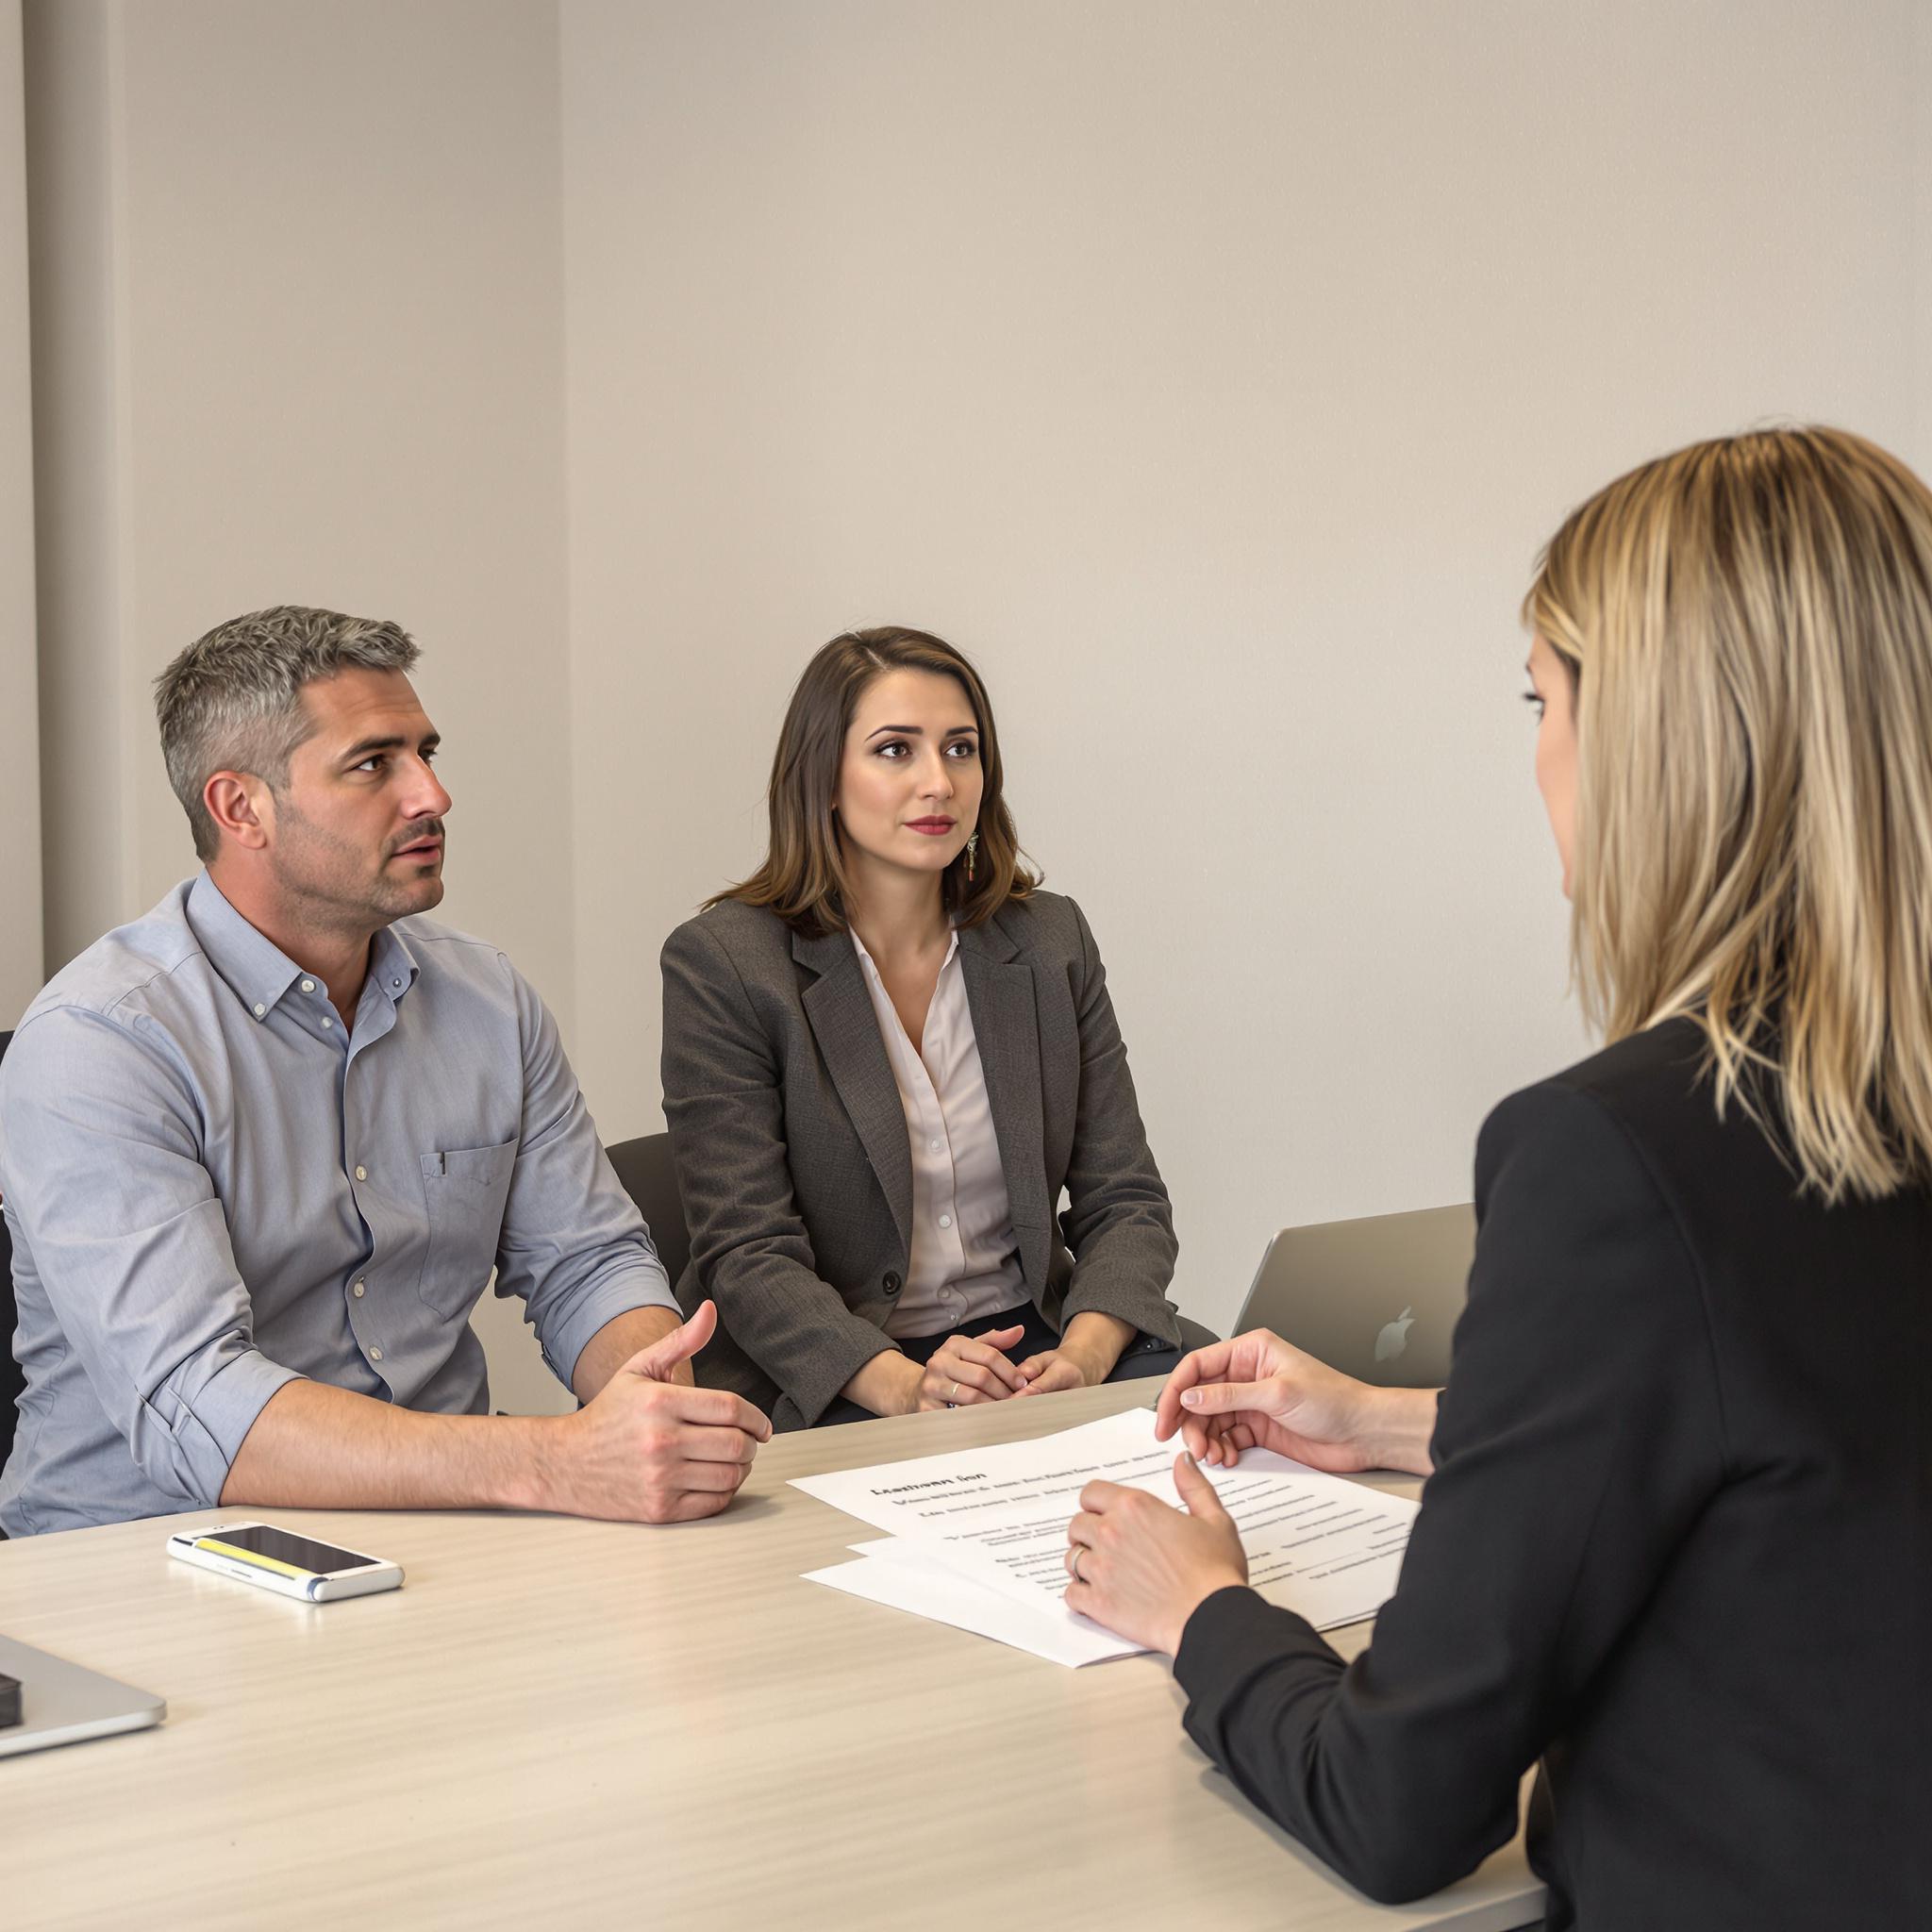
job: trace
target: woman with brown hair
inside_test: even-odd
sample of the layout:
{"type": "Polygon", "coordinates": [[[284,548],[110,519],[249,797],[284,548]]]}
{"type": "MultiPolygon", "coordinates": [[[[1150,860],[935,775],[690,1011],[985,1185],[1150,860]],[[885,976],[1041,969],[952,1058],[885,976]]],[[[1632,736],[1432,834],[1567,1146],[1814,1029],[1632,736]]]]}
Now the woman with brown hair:
{"type": "Polygon", "coordinates": [[[1552,540],[1526,602],[1539,781],[1563,863],[1578,980],[1608,1047],[1496,1108],[1476,1147],[1477,1253],[1442,1391],[1369,1390],[1260,1332],[1190,1356],[1160,1396],[1158,1428],[1210,1463],[1259,1443],[1339,1471],[1389,1466],[1429,1475],[1399,1583],[1366,1652],[1347,1668],[1305,1621],[1250,1592],[1234,1530],[1188,1456],[1176,1467],[1188,1512],[1093,1484],[1070,1529],[1068,1606],[1174,1657],[1191,1734],[1258,1806],[1373,1896],[1407,1900],[1460,1876],[1515,1831],[1521,1775],[1541,1757],[1529,1855],[1550,1888],[1547,1925],[1607,1932],[1932,1925],[1932,493],[1895,458],[1845,432],[1805,428],[1707,441],[1641,467],[1576,509],[1552,540]]]}
{"type": "Polygon", "coordinates": [[[664,949],[663,1099],[691,1246],[679,1298],[717,1303],[720,1332],[697,1366],[701,1379],[757,1401],[781,1428],[1031,1396],[1174,1367],[1182,1332],[1165,1295],[1177,1253],[1168,1198],[1148,1148],[1099,956],[1077,906],[1042,891],[1020,859],[991,705],[977,675],[958,650],[927,633],[895,627],[843,633],[816,653],[794,690],[772,767],[769,851],[760,868],[673,933],[664,949]]]}

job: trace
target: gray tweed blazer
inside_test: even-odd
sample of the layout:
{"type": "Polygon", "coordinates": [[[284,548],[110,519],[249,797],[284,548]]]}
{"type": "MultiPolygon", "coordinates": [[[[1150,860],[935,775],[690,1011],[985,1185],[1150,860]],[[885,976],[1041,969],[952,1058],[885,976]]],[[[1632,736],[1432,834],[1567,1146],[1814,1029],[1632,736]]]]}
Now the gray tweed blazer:
{"type": "MultiPolygon", "coordinates": [[[[691,1253],[676,1292],[687,1311],[709,1295],[720,1310],[720,1334],[695,1364],[701,1382],[731,1389],[764,1407],[781,1429],[813,1423],[882,1343],[882,1330],[908,1267],[912,1195],[910,1156],[901,1102],[858,959],[848,934],[802,939],[770,911],[727,900],[678,926],[663,947],[663,1096],[691,1253]]],[[[1166,1293],[1177,1254],[1169,1199],[1148,1146],[1101,961],[1086,921],[1072,899],[1039,891],[959,936],[959,958],[1008,1187],[1022,1274],[1031,1299],[1057,1327],[1082,1310],[1108,1312],[1174,1347],[1180,1337],[1166,1293]]]]}

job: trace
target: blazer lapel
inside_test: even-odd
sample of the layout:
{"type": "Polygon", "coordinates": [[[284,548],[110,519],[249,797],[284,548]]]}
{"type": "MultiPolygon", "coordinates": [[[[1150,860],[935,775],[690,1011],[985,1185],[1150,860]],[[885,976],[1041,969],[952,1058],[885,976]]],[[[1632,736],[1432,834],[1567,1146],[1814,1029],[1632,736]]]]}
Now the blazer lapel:
{"type": "Polygon", "coordinates": [[[1038,1291],[1044,1284],[1052,1223],[1044,1160],[1041,1073],[1034,973],[994,917],[993,921],[959,933],[959,957],[992,1119],[1008,1187],[1010,1215],[1021,1247],[1023,1270],[1029,1287],[1038,1291]]]}
{"type": "Polygon", "coordinates": [[[836,932],[818,939],[792,938],[792,958],[819,976],[802,994],[802,1004],[826,1068],[884,1192],[902,1242],[910,1253],[912,1186],[908,1140],[903,1107],[856,949],[846,932],[836,932]]]}

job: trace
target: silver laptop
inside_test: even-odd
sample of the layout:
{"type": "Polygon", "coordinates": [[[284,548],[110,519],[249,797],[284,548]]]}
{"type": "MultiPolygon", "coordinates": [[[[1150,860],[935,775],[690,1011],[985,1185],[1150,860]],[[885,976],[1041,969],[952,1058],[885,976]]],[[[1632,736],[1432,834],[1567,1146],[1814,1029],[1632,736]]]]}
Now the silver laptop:
{"type": "Polygon", "coordinates": [[[1382,1387],[1438,1388],[1447,1378],[1452,1331],[1463,1306],[1474,1242],[1474,1208],[1458,1206],[1281,1229],[1270,1242],[1238,1320],[1237,1333],[1262,1326],[1337,1369],[1382,1387]]]}
{"type": "Polygon", "coordinates": [[[158,1724],[166,1712],[165,1700],[11,1640],[0,1636],[0,1674],[18,1680],[21,1686],[21,1722],[0,1729],[0,1757],[158,1724]]]}

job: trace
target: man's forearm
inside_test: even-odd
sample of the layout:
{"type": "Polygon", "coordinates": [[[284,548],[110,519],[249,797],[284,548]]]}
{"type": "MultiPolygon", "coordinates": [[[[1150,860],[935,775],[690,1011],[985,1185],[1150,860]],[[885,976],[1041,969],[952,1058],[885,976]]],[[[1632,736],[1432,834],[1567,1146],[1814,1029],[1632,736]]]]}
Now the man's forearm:
{"type": "Polygon", "coordinates": [[[284,1384],[264,1406],[232,1462],[219,1500],[224,1507],[242,1505],[348,1508],[489,1507],[549,1507],[550,1472],[573,1418],[454,1416],[416,1412],[308,1379],[284,1384]]]}
{"type": "MultiPolygon", "coordinates": [[[[615,1373],[636,1354],[661,1340],[681,1324],[682,1316],[675,1310],[656,1307],[628,1310],[605,1324],[583,1347],[572,1374],[572,1388],[580,1402],[589,1403],[602,1391],[615,1373]]],[[[682,1360],[664,1378],[690,1386],[694,1379],[689,1360],[682,1360]]]]}

